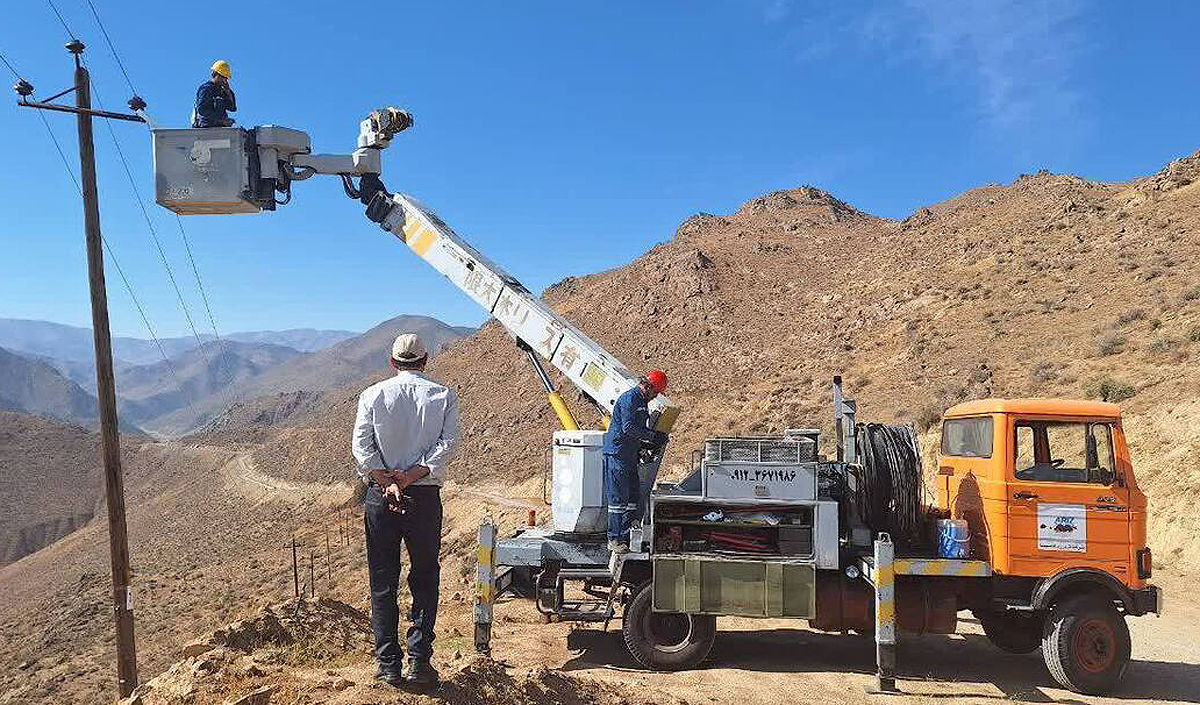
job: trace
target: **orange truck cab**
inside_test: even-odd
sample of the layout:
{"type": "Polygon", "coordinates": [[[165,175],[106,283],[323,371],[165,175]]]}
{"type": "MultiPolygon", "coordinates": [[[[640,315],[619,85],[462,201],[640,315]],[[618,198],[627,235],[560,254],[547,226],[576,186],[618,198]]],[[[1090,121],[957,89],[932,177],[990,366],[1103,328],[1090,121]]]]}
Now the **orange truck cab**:
{"type": "Polygon", "coordinates": [[[1110,403],[1053,399],[984,399],[956,405],[945,412],[936,482],[940,510],[952,518],[967,521],[972,558],[989,561],[994,577],[965,598],[994,644],[1008,651],[1024,653],[1042,646],[1047,665],[1058,681],[1084,692],[1101,692],[1121,678],[1129,658],[1130,640],[1124,617],[1161,612],[1161,590],[1147,583],[1152,571],[1152,555],[1146,544],[1147,501],[1138,487],[1123,430],[1119,407],[1110,403]]]}

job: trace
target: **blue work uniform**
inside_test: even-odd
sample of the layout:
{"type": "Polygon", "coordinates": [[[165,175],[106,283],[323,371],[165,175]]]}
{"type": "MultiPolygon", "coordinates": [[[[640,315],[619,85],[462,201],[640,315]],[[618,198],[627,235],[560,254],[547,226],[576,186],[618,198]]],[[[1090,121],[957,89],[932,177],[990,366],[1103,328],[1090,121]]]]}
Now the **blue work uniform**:
{"type": "Polygon", "coordinates": [[[639,464],[639,453],[645,442],[656,438],[660,434],[650,428],[647,401],[640,387],[635,386],[620,396],[614,406],[610,424],[604,436],[603,449],[603,466],[608,512],[608,540],[628,543],[630,528],[638,518],[639,464]]]}
{"type": "Polygon", "coordinates": [[[209,80],[201,85],[197,91],[194,108],[192,126],[196,128],[207,127],[223,127],[230,126],[234,123],[228,116],[227,112],[236,112],[237,108],[234,94],[228,83],[218,83],[214,80],[209,80]]]}

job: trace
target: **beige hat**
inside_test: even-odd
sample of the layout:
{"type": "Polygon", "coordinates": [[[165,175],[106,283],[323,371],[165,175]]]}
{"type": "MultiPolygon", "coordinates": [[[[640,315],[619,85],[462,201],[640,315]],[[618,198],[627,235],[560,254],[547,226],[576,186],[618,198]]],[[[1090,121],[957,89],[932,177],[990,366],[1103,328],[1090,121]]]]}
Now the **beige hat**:
{"type": "Polygon", "coordinates": [[[408,333],[397,335],[393,343],[391,357],[398,362],[414,362],[427,357],[427,351],[424,345],[420,339],[416,334],[408,333]]]}

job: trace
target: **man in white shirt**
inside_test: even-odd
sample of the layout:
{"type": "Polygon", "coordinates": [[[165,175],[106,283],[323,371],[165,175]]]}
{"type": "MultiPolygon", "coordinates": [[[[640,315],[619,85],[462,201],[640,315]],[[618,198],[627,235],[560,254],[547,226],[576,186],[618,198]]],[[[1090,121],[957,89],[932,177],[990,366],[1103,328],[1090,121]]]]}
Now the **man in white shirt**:
{"type": "Polygon", "coordinates": [[[360,395],[353,437],[353,451],[362,480],[368,484],[364,509],[372,607],[371,613],[379,668],[377,677],[393,685],[411,684],[425,687],[437,683],[438,675],[430,663],[438,601],[442,508],[439,491],[458,436],[458,400],[455,391],[422,375],[429,355],[416,334],[401,334],[393,342],[390,364],[397,374],[364,390],[360,395]],[[406,545],[410,563],[408,584],[413,601],[407,638],[409,667],[401,673],[404,655],[398,640],[399,607],[397,603],[401,540],[406,545]]]}

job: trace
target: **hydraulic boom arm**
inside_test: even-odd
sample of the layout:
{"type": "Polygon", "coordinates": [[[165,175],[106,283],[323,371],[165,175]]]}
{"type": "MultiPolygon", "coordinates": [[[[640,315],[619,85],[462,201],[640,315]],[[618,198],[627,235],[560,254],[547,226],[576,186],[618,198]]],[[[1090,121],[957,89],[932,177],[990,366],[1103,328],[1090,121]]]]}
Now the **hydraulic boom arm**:
{"type": "MultiPolygon", "coordinates": [[[[533,362],[557,415],[569,430],[575,422],[540,364],[543,359],[558,369],[608,416],[619,396],[637,383],[640,377],[562,317],[506,271],[479,252],[412,196],[389,193],[381,181],[382,153],[395,135],[413,125],[411,115],[393,107],[372,112],[361,124],[356,149],[350,154],[312,154],[308,135],[302,131],[271,125],[250,128],[154,129],[156,201],[180,214],[257,212],[290,202],[292,183],[319,174],[340,175],[347,194],[367,205],[367,217],[395,236],[480,305],[508,331],[533,362]]],[[[680,410],[662,394],[649,404],[657,431],[669,432],[680,410]]]]}
{"type": "MultiPolygon", "coordinates": [[[[446,277],[487,311],[528,350],[552,364],[608,414],[621,394],[637,383],[638,377],[602,347],[563,318],[506,271],[476,250],[429,209],[411,196],[388,193],[376,179],[365,176],[360,198],[368,204],[367,216],[408,245],[411,250],[446,277]]],[[[658,410],[657,430],[668,432],[678,413],[678,408],[662,395],[651,403],[652,413],[658,410]]]]}

